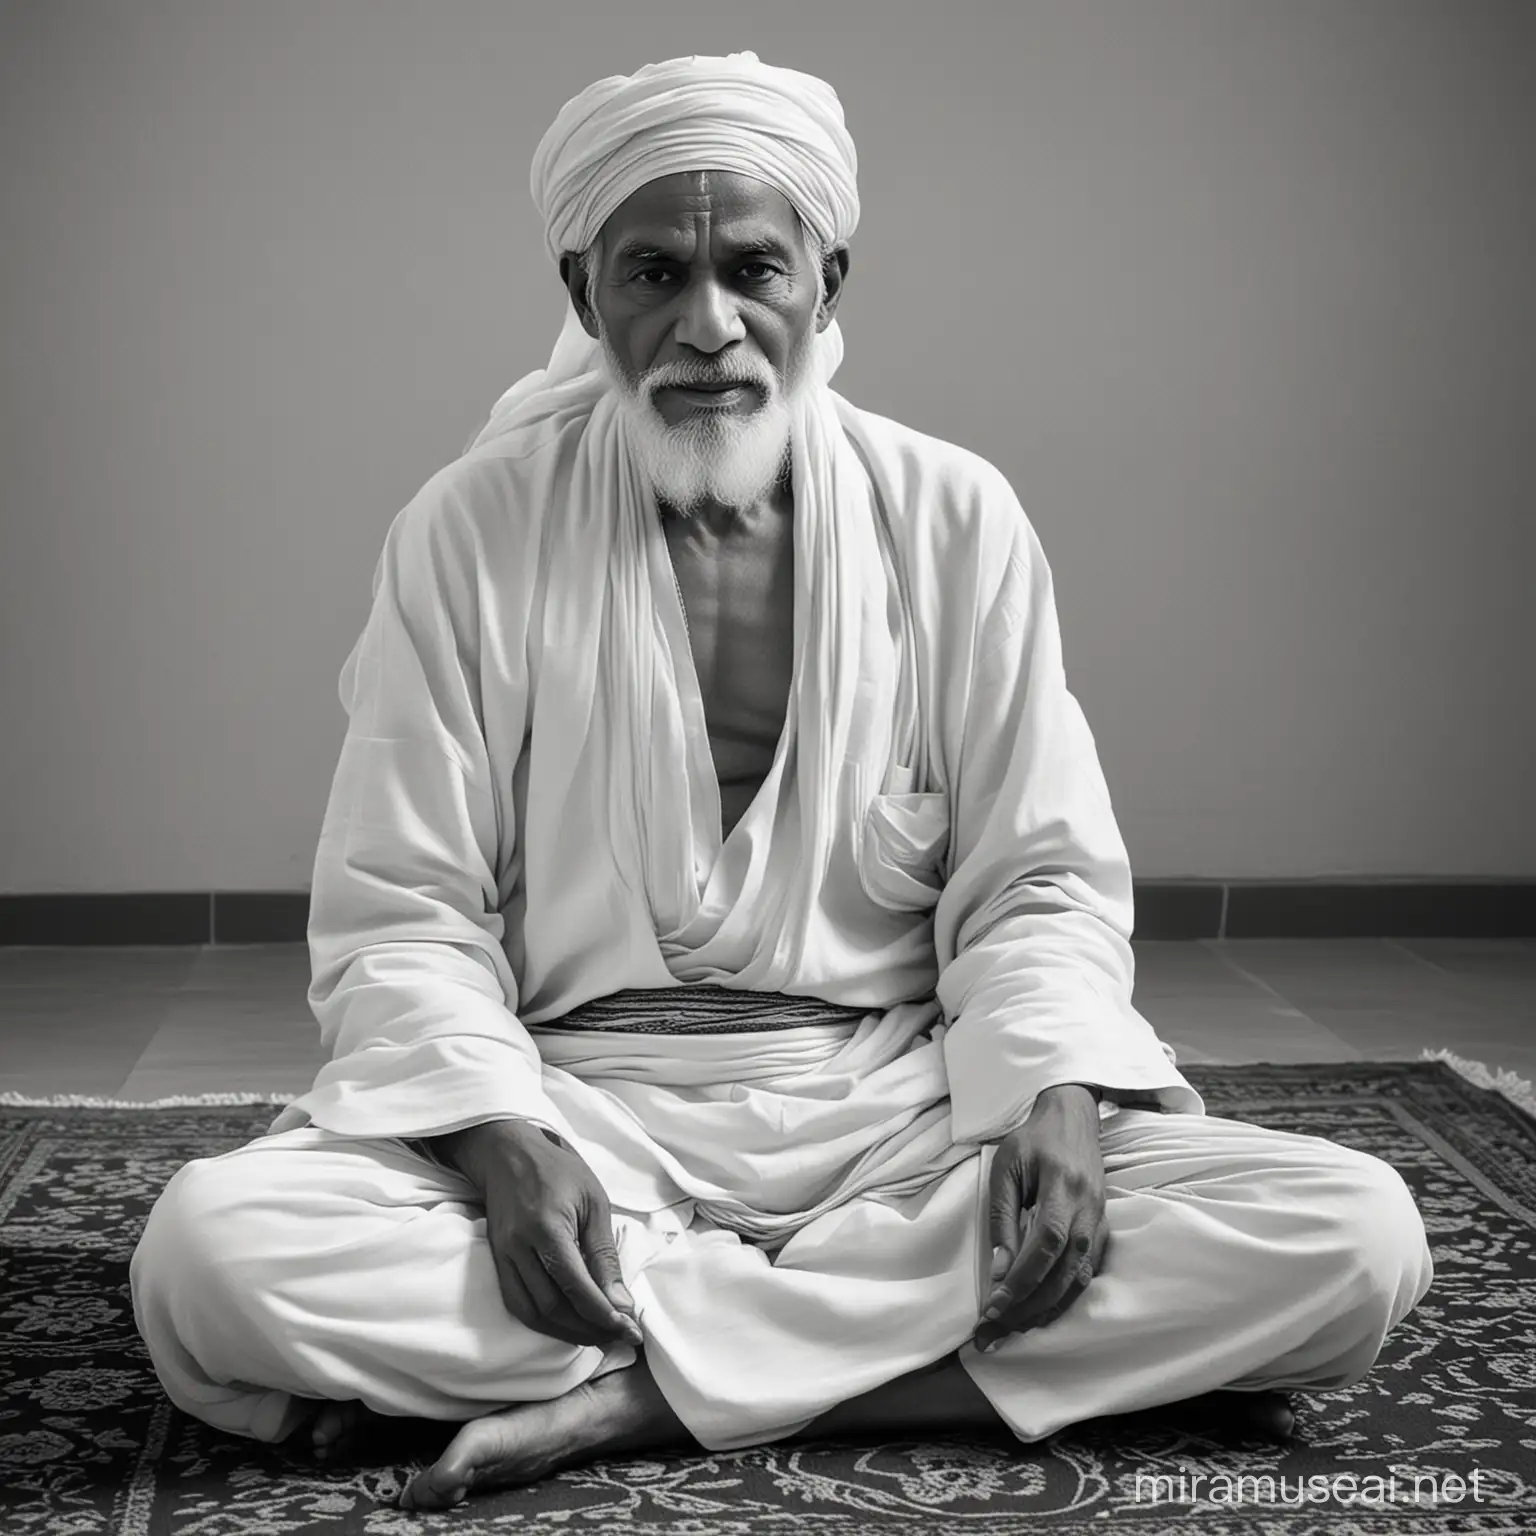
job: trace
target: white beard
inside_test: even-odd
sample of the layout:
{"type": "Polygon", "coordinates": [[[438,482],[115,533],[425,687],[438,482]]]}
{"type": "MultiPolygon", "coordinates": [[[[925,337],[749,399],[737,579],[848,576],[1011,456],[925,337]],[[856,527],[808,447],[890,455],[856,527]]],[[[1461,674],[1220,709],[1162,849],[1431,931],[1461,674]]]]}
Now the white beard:
{"type": "Polygon", "coordinates": [[[759,363],[749,373],[766,401],[746,416],[723,410],[701,410],[672,427],[652,405],[652,392],[668,383],[686,383],[687,371],[664,366],[648,372],[631,384],[625,377],[604,325],[599,325],[604,371],[618,395],[630,447],[639,470],[659,497],[686,518],[710,501],[732,508],[748,508],[764,500],[790,468],[793,412],[811,386],[809,341],[798,356],[789,388],[783,388],[773,371],[759,363]]]}

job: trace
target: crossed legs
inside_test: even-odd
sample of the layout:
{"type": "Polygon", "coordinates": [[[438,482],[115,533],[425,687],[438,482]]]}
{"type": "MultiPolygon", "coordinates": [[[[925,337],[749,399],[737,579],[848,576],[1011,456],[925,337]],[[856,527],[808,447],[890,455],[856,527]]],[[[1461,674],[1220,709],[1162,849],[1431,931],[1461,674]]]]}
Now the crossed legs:
{"type": "Polygon", "coordinates": [[[934,1429],[933,1414],[989,1415],[1029,1441],[1081,1420],[1228,1390],[1342,1387],[1365,1374],[1387,1333],[1427,1290],[1432,1271],[1422,1224],[1402,1179],[1384,1162],[1329,1143],[1221,1119],[1123,1110],[1102,1126],[1111,1237],[1100,1273],[1065,1315],[982,1356],[968,1344],[980,1307],[987,1149],[914,1196],[858,1198],[799,1231],[774,1258],[703,1222],[615,1213],[620,1256],[648,1340],[637,1370],[632,1349],[574,1348],[524,1329],[503,1308],[471,1187],[396,1141],[344,1139],[310,1126],[181,1169],[158,1202],[131,1266],[136,1314],[162,1383],[178,1406],[220,1428],[271,1442],[315,1421],[316,1401],[357,1402],[375,1413],[463,1421],[500,1418],[432,1488],[448,1497],[465,1465],[537,1468],[542,1455],[516,1453],[513,1404],[547,1404],[566,1443],[594,1434],[609,1453],[679,1435],[716,1450],[879,1421],[934,1429]]]}

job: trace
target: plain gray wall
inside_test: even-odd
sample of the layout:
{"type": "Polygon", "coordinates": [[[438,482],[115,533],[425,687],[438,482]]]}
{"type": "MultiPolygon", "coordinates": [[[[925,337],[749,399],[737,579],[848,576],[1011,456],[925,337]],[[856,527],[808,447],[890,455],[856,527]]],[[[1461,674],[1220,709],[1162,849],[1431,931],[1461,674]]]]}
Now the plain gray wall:
{"type": "Polygon", "coordinates": [[[673,55],[750,49],[833,82],[860,150],[864,212],[841,314],[849,351],[835,386],[855,402],[981,452],[1009,474],[1057,575],[1068,676],[1092,724],[1138,877],[1484,876],[1535,874],[1536,442],[1532,277],[1536,270],[1536,6],[1516,0],[891,0],[539,5],[389,0],[7,0],[0,9],[0,461],[4,496],[0,573],[0,891],[303,889],[344,724],[335,681],[368,608],[372,570],[388,521],[462,444],[509,382],[548,358],[563,304],[526,188],[530,154],[561,103],[595,78],[673,55]]]}

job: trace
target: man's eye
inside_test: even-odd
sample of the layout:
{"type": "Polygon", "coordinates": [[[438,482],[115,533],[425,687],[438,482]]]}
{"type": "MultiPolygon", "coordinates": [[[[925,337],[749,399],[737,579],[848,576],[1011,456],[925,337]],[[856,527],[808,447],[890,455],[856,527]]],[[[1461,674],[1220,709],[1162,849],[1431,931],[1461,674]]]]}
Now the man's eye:
{"type": "MultiPolygon", "coordinates": [[[[737,275],[750,282],[757,283],[771,280],[778,275],[778,268],[767,262],[748,262],[737,269],[737,275]]],[[[675,275],[666,268],[652,267],[637,271],[634,280],[645,286],[660,286],[671,283],[675,275]]]]}

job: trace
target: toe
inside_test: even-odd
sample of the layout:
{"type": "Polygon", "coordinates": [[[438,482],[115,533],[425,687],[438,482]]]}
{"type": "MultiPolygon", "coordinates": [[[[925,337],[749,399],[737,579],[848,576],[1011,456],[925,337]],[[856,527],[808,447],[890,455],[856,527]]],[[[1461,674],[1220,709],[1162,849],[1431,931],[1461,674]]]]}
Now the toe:
{"type": "Polygon", "coordinates": [[[493,1447],[485,1443],[484,1420],[473,1420],[463,1424],[436,1461],[416,1475],[402,1495],[402,1507],[420,1509],[444,1509],[463,1501],[475,1479],[475,1471],[493,1452],[493,1447]]]}
{"type": "Polygon", "coordinates": [[[445,1509],[462,1502],[468,1491],[465,1479],[443,1469],[443,1462],[439,1461],[416,1475],[401,1494],[401,1508],[423,1510],[445,1509]]]}
{"type": "Polygon", "coordinates": [[[483,1419],[466,1423],[423,1476],[430,1479],[432,1486],[441,1497],[450,1499],[456,1494],[461,1498],[477,1481],[477,1475],[494,1461],[497,1449],[493,1437],[485,1434],[483,1419]]]}
{"type": "Polygon", "coordinates": [[[326,1402],[317,1415],[311,1431],[311,1439],[316,1455],[323,1459],[344,1449],[354,1435],[360,1416],[361,1404],[356,1401],[326,1402]]]}

